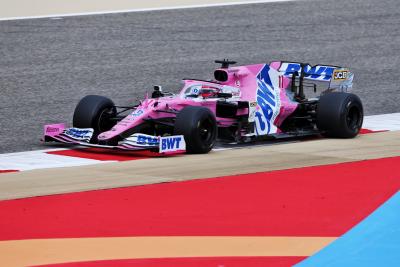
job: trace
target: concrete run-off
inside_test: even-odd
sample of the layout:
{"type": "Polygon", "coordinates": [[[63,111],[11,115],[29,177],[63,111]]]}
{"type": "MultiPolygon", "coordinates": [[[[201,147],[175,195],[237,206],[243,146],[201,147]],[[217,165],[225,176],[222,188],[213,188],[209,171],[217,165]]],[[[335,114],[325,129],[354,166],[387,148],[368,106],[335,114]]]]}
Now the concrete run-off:
{"type": "Polygon", "coordinates": [[[223,151],[215,151],[206,155],[187,155],[170,158],[154,158],[142,160],[108,163],[97,165],[36,170],[14,173],[8,173],[2,174],[0,182],[0,199],[11,199],[71,192],[120,187],[214,177],[294,168],[347,162],[388,157],[400,156],[400,131],[393,131],[362,135],[354,139],[321,139],[313,141],[293,143],[271,146],[261,146],[223,151]]]}

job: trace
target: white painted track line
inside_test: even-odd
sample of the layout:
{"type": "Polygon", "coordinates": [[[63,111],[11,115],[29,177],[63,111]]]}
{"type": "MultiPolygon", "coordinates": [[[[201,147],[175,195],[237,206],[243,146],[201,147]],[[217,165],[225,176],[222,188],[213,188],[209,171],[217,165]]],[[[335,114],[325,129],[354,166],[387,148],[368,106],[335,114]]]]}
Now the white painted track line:
{"type": "Polygon", "coordinates": [[[385,114],[368,116],[364,117],[364,119],[363,128],[364,128],[375,131],[387,130],[392,131],[396,131],[400,130],[400,113],[393,113],[391,114],[385,114]]]}
{"type": "MultiPolygon", "coordinates": [[[[104,161],[64,156],[48,154],[46,152],[52,151],[56,151],[58,149],[52,149],[48,150],[43,150],[24,152],[12,153],[4,154],[0,154],[0,170],[16,170],[23,171],[37,169],[53,168],[62,167],[80,166],[96,164],[103,163],[104,161]]],[[[113,161],[105,161],[107,162],[111,162],[113,161]]]]}
{"type": "Polygon", "coordinates": [[[39,0],[35,1],[29,0],[8,0],[8,3],[2,3],[2,7],[0,10],[0,20],[16,20],[23,19],[46,18],[89,15],[109,14],[118,13],[138,12],[166,10],[178,9],[197,8],[251,4],[262,3],[283,2],[294,1],[296,0],[252,0],[248,1],[238,0],[177,0],[165,1],[166,0],[149,1],[115,0],[114,1],[100,0],[96,1],[82,0],[61,0],[57,1],[51,0],[39,0]]]}

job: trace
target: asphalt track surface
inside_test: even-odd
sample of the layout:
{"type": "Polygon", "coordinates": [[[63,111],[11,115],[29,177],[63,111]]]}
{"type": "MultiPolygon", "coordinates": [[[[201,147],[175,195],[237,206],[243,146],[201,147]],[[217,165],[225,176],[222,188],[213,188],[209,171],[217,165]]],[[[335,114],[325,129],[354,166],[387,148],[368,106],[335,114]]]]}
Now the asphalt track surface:
{"type": "Polygon", "coordinates": [[[165,88],[176,92],[180,86],[179,80],[184,77],[210,78],[214,67],[213,59],[228,58],[246,64],[283,60],[304,61],[313,64],[321,63],[348,66],[356,74],[354,92],[363,99],[366,115],[399,112],[399,80],[398,67],[400,63],[400,6],[398,0],[359,0],[355,1],[333,0],[325,1],[317,0],[243,5],[237,6],[188,9],[73,17],[58,19],[38,19],[0,22],[0,153],[39,149],[45,148],[39,143],[43,123],[70,122],[74,108],[81,97],[88,94],[97,94],[109,96],[118,104],[130,104],[142,99],[146,91],[150,92],[153,84],[162,84],[165,88]]]}

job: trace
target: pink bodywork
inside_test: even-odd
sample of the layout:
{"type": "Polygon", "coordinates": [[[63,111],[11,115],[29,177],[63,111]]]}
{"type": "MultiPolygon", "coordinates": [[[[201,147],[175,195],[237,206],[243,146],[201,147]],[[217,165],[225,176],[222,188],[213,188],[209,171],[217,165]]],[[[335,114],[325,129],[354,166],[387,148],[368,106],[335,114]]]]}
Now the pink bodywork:
{"type": "Polygon", "coordinates": [[[67,128],[65,123],[60,123],[56,124],[46,125],[44,127],[44,136],[54,137],[60,134],[67,128]]]}
{"type": "MultiPolygon", "coordinates": [[[[107,140],[119,135],[127,130],[144,123],[143,119],[147,118],[158,119],[156,118],[175,117],[175,114],[161,112],[157,112],[158,110],[173,111],[178,111],[187,106],[201,106],[209,108],[216,115],[216,104],[219,98],[188,97],[185,93],[188,88],[194,85],[213,86],[219,87],[228,86],[240,89],[240,95],[231,101],[247,101],[251,103],[257,102],[257,93],[258,89],[257,76],[264,67],[269,65],[261,64],[247,66],[231,67],[224,69],[217,69],[227,73],[227,80],[224,82],[210,82],[195,80],[184,80],[184,85],[180,93],[176,95],[150,99],[146,98],[135,110],[118,123],[109,131],[101,133],[98,137],[99,140],[107,140]]],[[[296,109],[297,103],[291,100],[288,95],[290,80],[277,71],[279,68],[279,62],[275,62],[269,66],[268,74],[274,81],[274,86],[273,90],[279,91],[279,96],[277,96],[280,106],[272,123],[275,129],[274,133],[280,133],[279,127],[284,120],[296,109]]],[[[230,126],[236,119],[220,118],[217,117],[218,125],[224,127],[230,126]]],[[[238,115],[249,114],[249,108],[238,109],[238,115]]],[[[260,105],[256,105],[256,110],[260,109],[260,105]]]]}

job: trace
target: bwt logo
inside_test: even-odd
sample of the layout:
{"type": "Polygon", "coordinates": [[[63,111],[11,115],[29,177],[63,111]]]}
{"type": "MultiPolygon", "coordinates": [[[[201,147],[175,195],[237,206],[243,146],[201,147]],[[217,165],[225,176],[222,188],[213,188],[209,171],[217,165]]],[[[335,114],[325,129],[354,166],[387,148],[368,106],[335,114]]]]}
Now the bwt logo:
{"type": "MultiPolygon", "coordinates": [[[[334,67],[324,66],[319,66],[319,65],[311,67],[310,65],[306,65],[304,68],[305,77],[312,79],[319,80],[330,80],[331,77],[335,68],[334,67]]],[[[280,71],[285,71],[284,75],[286,76],[290,76],[294,73],[297,72],[299,76],[300,75],[301,69],[301,65],[296,63],[288,63],[286,69],[284,64],[282,67],[280,71]]]]}
{"type": "Polygon", "coordinates": [[[143,135],[138,135],[137,138],[137,144],[142,145],[158,145],[159,142],[158,137],[149,136],[143,135]]]}
{"type": "Polygon", "coordinates": [[[180,148],[180,142],[182,141],[182,137],[180,136],[176,137],[172,137],[164,138],[161,140],[161,150],[167,150],[176,149],[180,148]]]}
{"type": "Polygon", "coordinates": [[[256,129],[258,134],[261,135],[267,134],[271,132],[273,122],[278,113],[279,109],[278,98],[277,94],[274,89],[269,72],[269,67],[267,64],[260,72],[257,76],[257,103],[260,108],[260,110],[255,113],[256,119],[256,129]]]}
{"type": "Polygon", "coordinates": [[[135,110],[131,115],[135,117],[142,115],[144,112],[145,111],[138,109],[140,110],[135,110]]]}
{"type": "Polygon", "coordinates": [[[89,134],[90,136],[91,131],[87,130],[80,130],[72,128],[70,129],[69,129],[64,133],[67,135],[78,138],[83,138],[88,137],[89,134]]]}

